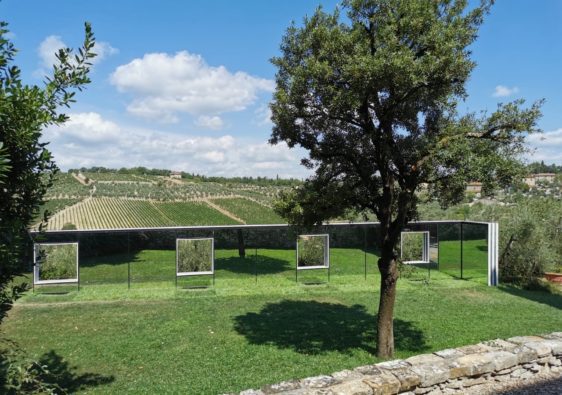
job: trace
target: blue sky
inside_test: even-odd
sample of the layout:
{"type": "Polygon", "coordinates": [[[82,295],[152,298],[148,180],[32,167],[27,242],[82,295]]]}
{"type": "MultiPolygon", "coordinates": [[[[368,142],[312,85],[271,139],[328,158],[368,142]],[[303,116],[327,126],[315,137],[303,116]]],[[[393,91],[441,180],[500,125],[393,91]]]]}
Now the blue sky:
{"type": "MultiPolygon", "coordinates": [[[[98,43],[98,56],[92,75],[92,84],[77,96],[78,101],[69,112],[71,119],[64,127],[45,130],[45,136],[61,169],[88,166],[126,167],[139,166],[175,169],[211,175],[254,175],[304,177],[307,173],[298,163],[304,152],[266,144],[271,128],[268,116],[267,104],[271,97],[275,70],[268,60],[277,54],[282,35],[292,20],[299,22],[320,4],[330,11],[339,2],[312,0],[268,1],[249,0],[231,1],[76,1],[2,0],[0,4],[0,14],[10,25],[13,40],[19,51],[16,62],[22,69],[26,82],[39,84],[54,60],[53,52],[62,45],[77,47],[83,38],[83,21],[91,21],[98,43]]],[[[546,98],[540,127],[546,132],[541,136],[532,136],[530,143],[537,149],[532,159],[562,164],[562,40],[562,0],[498,0],[481,29],[479,39],[473,46],[473,58],[478,64],[468,85],[469,98],[460,108],[473,111],[493,111],[498,103],[524,97],[529,102],[542,98],[546,98]]]]}

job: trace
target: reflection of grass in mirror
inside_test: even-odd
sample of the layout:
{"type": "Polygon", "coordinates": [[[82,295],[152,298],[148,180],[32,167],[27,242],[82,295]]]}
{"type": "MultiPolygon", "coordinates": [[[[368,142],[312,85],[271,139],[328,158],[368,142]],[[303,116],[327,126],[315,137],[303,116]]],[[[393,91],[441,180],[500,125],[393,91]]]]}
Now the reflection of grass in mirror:
{"type": "Polygon", "coordinates": [[[205,239],[197,240],[178,240],[178,272],[208,272],[212,271],[212,239],[205,239]]]}
{"type": "Polygon", "coordinates": [[[402,233],[402,245],[401,258],[403,262],[412,261],[423,261],[423,255],[424,233],[402,233]]]}
{"type": "Polygon", "coordinates": [[[38,253],[37,257],[40,262],[40,271],[39,269],[40,280],[72,279],[77,277],[76,265],[77,257],[77,250],[76,245],[71,244],[65,245],[50,245],[44,244],[38,246],[38,253]]]}
{"type": "Polygon", "coordinates": [[[324,253],[326,237],[322,236],[300,236],[299,241],[298,262],[298,266],[322,266],[325,264],[324,259],[324,253]]]}

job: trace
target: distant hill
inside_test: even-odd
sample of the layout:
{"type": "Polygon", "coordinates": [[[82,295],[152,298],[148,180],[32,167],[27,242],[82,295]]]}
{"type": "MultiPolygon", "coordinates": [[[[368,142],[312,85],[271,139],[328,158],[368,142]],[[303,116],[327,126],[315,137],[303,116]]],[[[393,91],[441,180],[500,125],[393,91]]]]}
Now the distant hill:
{"type": "Polygon", "coordinates": [[[47,209],[52,214],[46,226],[49,230],[68,229],[98,229],[173,226],[282,223],[283,219],[273,212],[272,204],[281,191],[299,183],[299,180],[290,180],[259,178],[212,178],[199,176],[172,178],[170,171],[150,170],[143,173],[138,168],[113,171],[101,168],[75,170],[58,174],[46,197],[47,202],[38,214],[38,223],[41,214],[47,209]]]}

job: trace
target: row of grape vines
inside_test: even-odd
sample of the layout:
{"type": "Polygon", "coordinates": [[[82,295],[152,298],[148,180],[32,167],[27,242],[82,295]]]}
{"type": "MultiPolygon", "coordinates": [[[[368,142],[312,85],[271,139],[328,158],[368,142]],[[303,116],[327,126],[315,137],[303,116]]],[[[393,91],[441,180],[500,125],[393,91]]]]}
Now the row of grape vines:
{"type": "MultiPolygon", "coordinates": [[[[110,198],[88,198],[57,213],[50,218],[46,229],[50,230],[71,229],[103,229],[178,226],[207,225],[222,225],[237,224],[240,223],[213,208],[203,201],[167,203],[132,199],[110,198]]],[[[278,217],[271,210],[252,201],[240,198],[233,199],[218,199],[212,201],[218,203],[228,211],[235,210],[234,215],[241,215],[249,219],[248,223],[279,223],[278,217]],[[231,200],[236,202],[228,204],[231,200]]]]}

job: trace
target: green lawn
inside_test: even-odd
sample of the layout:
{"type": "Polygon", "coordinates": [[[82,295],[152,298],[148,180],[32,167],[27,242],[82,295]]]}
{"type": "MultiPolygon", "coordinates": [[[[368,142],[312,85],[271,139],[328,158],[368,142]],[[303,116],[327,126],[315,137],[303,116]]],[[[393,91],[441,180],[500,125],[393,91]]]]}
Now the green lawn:
{"type": "MultiPolygon", "coordinates": [[[[133,253],[92,259],[81,267],[81,290],[68,286],[69,294],[28,293],[17,302],[2,325],[2,337],[15,341],[30,356],[56,369],[59,384],[72,393],[120,394],[125,393],[168,393],[213,394],[237,391],[284,380],[322,374],[375,362],[375,326],[379,279],[375,253],[352,249],[331,249],[330,282],[325,270],[299,272],[299,281],[295,283],[294,250],[264,250],[247,250],[246,259],[238,258],[236,250],[216,250],[216,286],[202,289],[183,289],[186,285],[210,284],[212,278],[184,279],[175,288],[174,251],[145,250],[133,253]],[[131,289],[126,288],[129,267],[131,271],[131,289]]],[[[425,270],[414,269],[417,275],[399,280],[395,316],[396,358],[501,337],[549,332],[562,328],[562,296],[505,287],[491,288],[478,281],[460,280],[442,271],[432,271],[428,282],[425,270]]],[[[466,248],[465,257],[474,248],[466,248]]]]}
{"type": "MultiPolygon", "coordinates": [[[[482,279],[487,280],[487,240],[464,240],[462,250],[463,261],[462,270],[462,278],[471,280],[482,279]]],[[[461,278],[461,267],[460,263],[461,251],[461,242],[457,240],[455,241],[441,241],[439,244],[439,270],[452,276],[457,278],[461,278]]]]}

